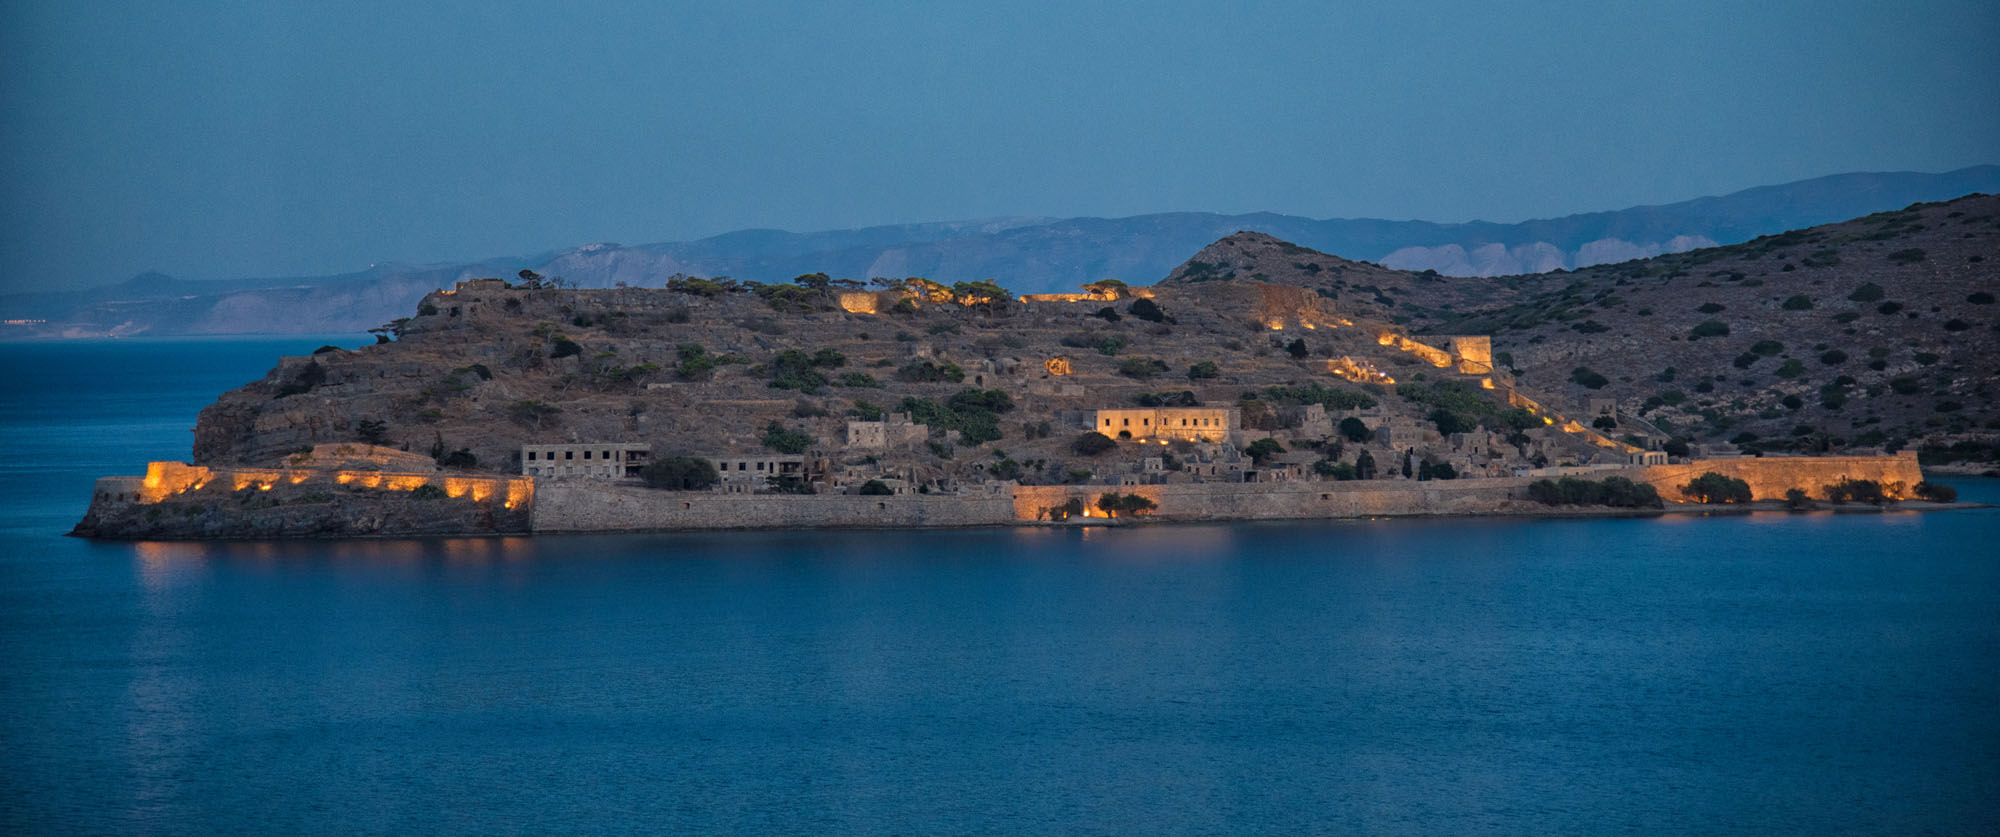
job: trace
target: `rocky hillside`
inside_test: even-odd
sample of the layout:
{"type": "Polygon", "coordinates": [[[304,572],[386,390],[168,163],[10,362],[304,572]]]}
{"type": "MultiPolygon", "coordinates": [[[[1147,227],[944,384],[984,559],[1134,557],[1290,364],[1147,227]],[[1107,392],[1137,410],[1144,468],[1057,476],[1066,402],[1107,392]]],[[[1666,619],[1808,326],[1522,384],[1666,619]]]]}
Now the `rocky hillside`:
{"type": "Polygon", "coordinates": [[[1515,415],[1480,378],[1381,343],[1386,325],[1309,289],[1247,279],[1098,292],[1103,299],[1021,302],[974,283],[951,289],[918,281],[880,292],[846,291],[806,276],[801,284],[751,286],[695,281],[667,289],[529,290],[490,280],[426,297],[416,316],[398,325],[399,338],[352,352],[330,347],[310,357],[284,359],[265,379],[225,395],[200,414],[194,460],[205,465],[272,464],[315,444],[372,442],[432,456],[447,467],[515,473],[525,443],[644,442],[656,451],[704,457],[806,451],[845,483],[880,477],[944,491],[998,477],[1036,484],[1114,481],[1140,472],[1148,457],[1163,458],[1169,471],[1205,462],[1219,474],[1250,467],[1235,446],[1119,444],[1108,450],[1078,449],[1099,408],[1204,406],[1237,409],[1245,426],[1278,442],[1296,474],[1372,462],[1389,474],[1413,451],[1425,462],[1502,475],[1518,463],[1586,462],[1613,455],[1548,423],[1515,415]],[[849,447],[846,422],[893,411],[924,425],[908,444],[886,451],[849,447]],[[1351,416],[1366,423],[1362,433],[1339,433],[1336,423],[1351,416]]]}
{"type": "Polygon", "coordinates": [[[1733,441],[1753,450],[1792,451],[1932,445],[1990,457],[2000,421],[1995,381],[2000,375],[2000,197],[1983,194],[1758,238],[1747,243],[1570,271],[1475,280],[1399,271],[1327,257],[1257,234],[1240,234],[1216,243],[1168,277],[1171,284],[1251,279],[1309,287],[1343,305],[1426,334],[1492,334],[1497,358],[1524,386],[1581,407],[1594,398],[1614,398],[1624,413],[1670,434],[1696,441],[1733,441]]]}
{"type": "Polygon", "coordinates": [[[1515,464],[1601,461],[1605,451],[1548,428],[1508,426],[1508,407],[1483,380],[1399,349],[1396,334],[1492,335],[1496,362],[1536,402],[1643,447],[1674,443],[1782,453],[1930,446],[1987,459],[1997,432],[1995,262],[2000,260],[2000,197],[1975,196],[1704,250],[1577,271],[1490,279],[1455,279],[1343,259],[1252,232],[1215,241],[1151,289],[1099,288],[1097,300],[1023,302],[980,282],[952,288],[912,279],[875,292],[808,275],[791,285],[680,280],[667,289],[556,290],[512,288],[496,279],[430,295],[383,345],[286,360],[264,380],[227,395],[201,415],[194,455],[203,464],[266,463],[318,442],[377,441],[470,468],[514,473],[523,442],[632,441],[707,457],[806,447],[840,468],[944,486],[997,476],[1050,484],[1133,472],[1146,451],[1079,454],[1071,445],[1098,408],[1197,403],[1242,409],[1245,424],[1328,462],[1352,462],[1370,446],[1378,462],[1405,454],[1497,471],[1515,464]],[[845,422],[902,409],[929,426],[927,443],[886,456],[846,449],[845,422]],[[1342,445],[1330,425],[1348,415],[1400,431],[1342,445]],[[1303,407],[1326,407],[1331,421],[1312,425],[1303,407]],[[1597,399],[1615,403],[1619,416],[1596,418],[1597,399]]]}

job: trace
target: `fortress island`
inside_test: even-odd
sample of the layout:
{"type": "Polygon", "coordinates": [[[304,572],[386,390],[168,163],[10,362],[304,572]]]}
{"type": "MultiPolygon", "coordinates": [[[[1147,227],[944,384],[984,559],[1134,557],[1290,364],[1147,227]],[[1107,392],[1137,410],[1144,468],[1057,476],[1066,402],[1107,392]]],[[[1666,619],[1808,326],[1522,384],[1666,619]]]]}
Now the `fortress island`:
{"type": "MultiPolygon", "coordinates": [[[[832,527],[1064,526],[1124,522],[1578,513],[1600,508],[1635,513],[1770,501],[1949,499],[1925,480],[1914,448],[1822,434],[1782,449],[1725,440],[1735,419],[1718,407],[1698,426],[1697,396],[1647,397],[1591,372],[1671,347],[1679,360],[1655,377],[1731,387],[1729,342],[1656,338],[1592,323],[1567,330],[1624,339],[1589,351],[1515,331],[1499,352],[1493,333],[1455,326],[1491,324],[1523,305],[1525,290],[1490,280],[1453,280],[1340,259],[1252,232],[1219,240],[1152,287],[1105,280],[1071,293],[1016,295],[992,280],[945,285],[916,277],[859,281],[812,274],[772,284],[676,275],[655,286],[577,290],[526,271],[511,279],[469,278],[424,297],[413,316],[382,327],[376,345],[284,358],[262,379],[225,394],[199,414],[191,462],[152,462],[143,475],[102,477],[76,535],[107,538],[274,538],[832,527]],[[1523,372],[1524,366],[1576,366],[1567,380],[1523,372]]],[[[1746,403],[1742,417],[1778,409],[1746,403]]]]}

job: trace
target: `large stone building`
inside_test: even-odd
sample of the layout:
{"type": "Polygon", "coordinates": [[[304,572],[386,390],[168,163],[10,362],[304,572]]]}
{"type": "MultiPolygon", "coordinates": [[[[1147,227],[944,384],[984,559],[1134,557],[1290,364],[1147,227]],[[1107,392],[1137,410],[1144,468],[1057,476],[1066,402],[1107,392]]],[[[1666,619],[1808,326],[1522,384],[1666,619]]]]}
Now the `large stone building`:
{"type": "Polygon", "coordinates": [[[600,442],[590,443],[524,445],[521,449],[521,475],[554,478],[620,479],[640,476],[640,471],[650,459],[650,445],[641,443],[621,443],[600,442]]]}
{"type": "Polygon", "coordinates": [[[1241,424],[1236,408],[1212,408],[1208,407],[1162,408],[1104,409],[1096,411],[1094,428],[1104,435],[1119,439],[1159,439],[1217,443],[1230,441],[1232,432],[1241,424]]]}

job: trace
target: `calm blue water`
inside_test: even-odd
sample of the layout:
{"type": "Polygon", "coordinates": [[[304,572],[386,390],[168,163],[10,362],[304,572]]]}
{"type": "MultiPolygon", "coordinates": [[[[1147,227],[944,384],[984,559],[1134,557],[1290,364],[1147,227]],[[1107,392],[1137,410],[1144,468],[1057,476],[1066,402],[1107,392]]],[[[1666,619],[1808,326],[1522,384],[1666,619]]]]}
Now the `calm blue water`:
{"type": "MultiPolygon", "coordinates": [[[[96,544],[58,537],[83,511],[92,477],[186,455],[194,412],[215,394],[327,339],[0,347],[0,720],[0,831],[125,833],[470,831],[1010,832],[1994,833],[2000,817],[2000,515],[1992,511],[1597,521],[1387,521],[1106,530],[730,534],[340,543],[96,544]]],[[[1967,498],[2000,501],[1994,481],[1958,481],[1967,498]]]]}

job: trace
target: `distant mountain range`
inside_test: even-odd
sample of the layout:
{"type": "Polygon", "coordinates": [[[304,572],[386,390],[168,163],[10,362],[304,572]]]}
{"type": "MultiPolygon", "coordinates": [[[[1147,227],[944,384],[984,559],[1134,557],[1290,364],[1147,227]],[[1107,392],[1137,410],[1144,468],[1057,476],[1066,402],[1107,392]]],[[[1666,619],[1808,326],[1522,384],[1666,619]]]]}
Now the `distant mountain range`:
{"type": "Polygon", "coordinates": [[[774,230],[742,230],[696,241],[628,246],[600,243],[553,252],[468,263],[375,266],[366,272],[318,277],[189,281],[151,273],[99,289],[0,296],[0,338],[140,335],[346,332],[362,330],[409,314],[422,294],[466,277],[512,275],[523,268],[568,279],[584,287],[657,284],[675,273],[775,282],[813,271],[854,278],[923,276],[948,283],[991,278],[1020,293],[1061,290],[1106,277],[1150,285],[1212,241],[1242,229],[1259,231],[1327,253],[1397,268],[1469,277],[1538,273],[1685,251],[1967,194],[2000,192],[2000,166],[1985,165],[1939,174],[1899,172],[1843,174],[1669,204],[1506,224],[1306,218],[1276,214],[1167,213],[1120,218],[1011,218],[898,225],[800,234],[774,230]]]}

